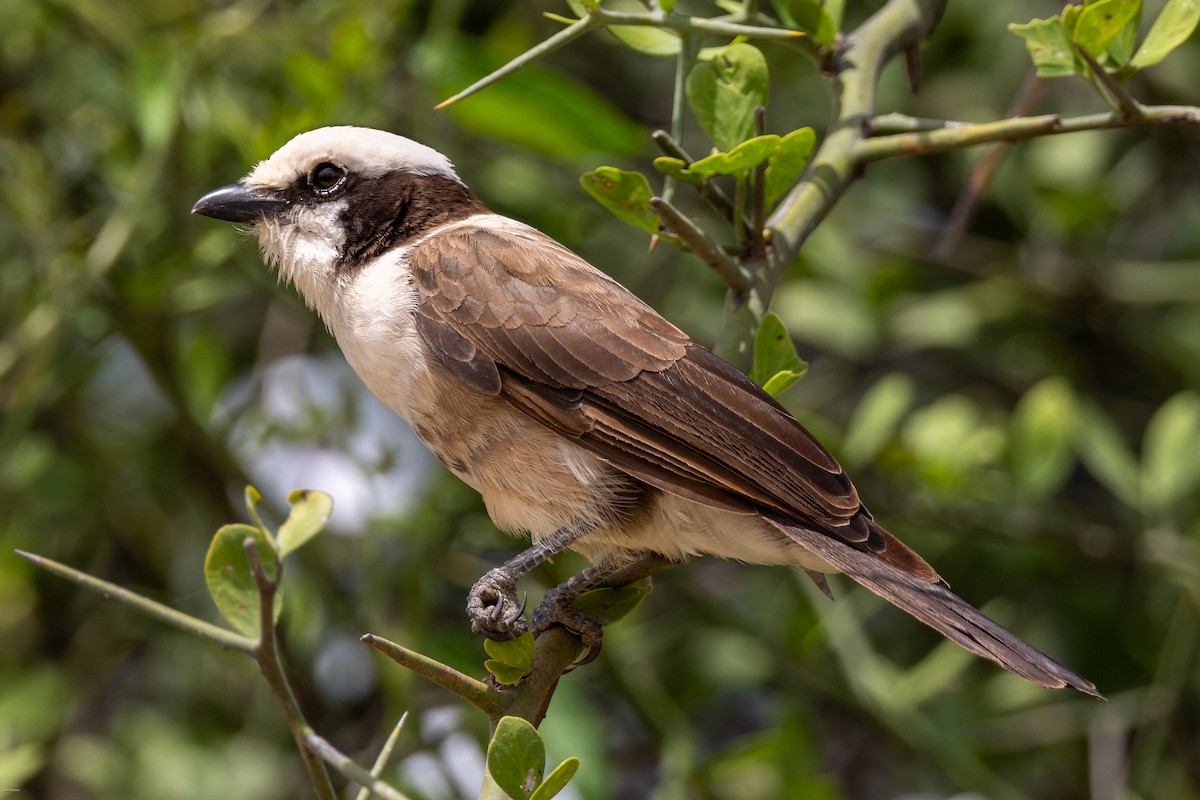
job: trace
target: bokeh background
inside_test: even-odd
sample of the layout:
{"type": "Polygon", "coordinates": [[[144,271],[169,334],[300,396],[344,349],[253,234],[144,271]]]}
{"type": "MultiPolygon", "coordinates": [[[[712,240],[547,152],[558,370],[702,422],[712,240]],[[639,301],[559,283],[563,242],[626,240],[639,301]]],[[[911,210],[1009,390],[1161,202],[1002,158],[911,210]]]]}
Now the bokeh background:
{"type": "MultiPolygon", "coordinates": [[[[323,488],[337,499],[331,530],[292,558],[284,623],[288,661],[309,720],[337,745],[367,764],[402,711],[411,713],[390,779],[419,799],[477,794],[486,719],[357,643],[370,630],[480,676],[483,652],[462,615],[464,593],[477,576],[521,546],[494,531],[475,495],[447,473],[358,384],[320,324],[261,264],[249,237],[188,212],[201,193],[234,180],[300,130],[342,122],[386,128],[437,146],[491,208],[534,224],[592,259],[705,343],[716,337],[723,292],[706,268],[612,219],[578,187],[578,175],[602,163],[649,170],[652,130],[669,121],[673,60],[632,53],[601,32],[442,113],[433,105],[558,29],[540,13],[566,9],[550,1],[38,0],[0,3],[0,724],[0,786],[25,798],[263,799],[307,796],[303,773],[289,735],[253,665],[42,573],[12,553],[18,547],[66,562],[208,620],[218,618],[203,587],[202,560],[213,530],[243,517],[242,486],[253,481],[278,513],[290,488],[323,488]]],[[[980,150],[872,166],[806,246],[774,301],[812,369],[783,399],[846,463],[876,516],[936,564],[958,592],[1098,683],[1109,702],[1039,689],[940,642],[935,634],[843,580],[831,604],[792,571],[702,561],[665,574],[637,615],[610,629],[599,661],[564,678],[544,729],[552,760],[582,757],[570,798],[1200,798],[1200,546],[1200,130],[1132,129],[1031,141],[1009,150],[965,236],[943,261],[930,256],[980,150]]],[[[884,76],[880,110],[979,121],[1001,117],[1030,71],[1023,45],[1004,26],[1059,12],[1051,2],[955,3],[925,50],[925,84],[914,98],[896,64],[884,76]]],[[[828,119],[829,85],[787,50],[764,45],[773,73],[769,128],[779,133],[828,119]]],[[[1131,85],[1146,102],[1200,104],[1200,46],[1194,40],[1131,85]]],[[[1086,114],[1102,107],[1082,80],[1050,82],[1035,110],[1086,114]]],[[[528,582],[535,594],[583,565],[563,558],[528,582]]],[[[850,24],[880,5],[847,2],[850,24]]]]}

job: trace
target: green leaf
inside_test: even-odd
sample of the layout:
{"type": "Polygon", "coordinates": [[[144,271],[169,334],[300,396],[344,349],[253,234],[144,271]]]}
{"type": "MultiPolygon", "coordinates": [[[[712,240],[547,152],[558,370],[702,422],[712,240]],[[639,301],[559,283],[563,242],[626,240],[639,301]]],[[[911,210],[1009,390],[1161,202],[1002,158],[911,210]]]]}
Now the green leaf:
{"type": "Polygon", "coordinates": [[[1137,43],[1138,30],[1140,25],[1142,2],[1138,0],[1137,22],[1123,27],[1110,41],[1105,51],[1111,64],[1118,68],[1123,67],[1129,63],[1137,43]]]}
{"type": "MultiPolygon", "coordinates": [[[[637,25],[613,25],[606,28],[617,39],[633,50],[654,56],[668,56],[678,54],[681,47],[681,38],[669,29],[637,25]]],[[[578,18],[585,16],[597,6],[598,2],[585,3],[581,0],[567,0],[568,5],[578,18]]],[[[659,2],[659,8],[666,13],[670,13],[673,2],[659,2]]]]}
{"type": "Polygon", "coordinates": [[[517,717],[506,716],[500,719],[488,748],[486,758],[488,771],[495,783],[514,800],[528,800],[535,789],[541,784],[545,765],[545,750],[540,735],[528,721],[517,717]]]}
{"type": "Polygon", "coordinates": [[[1143,456],[1141,474],[1141,508],[1144,513],[1164,512],[1195,489],[1200,480],[1200,395],[1186,390],[1177,394],[1166,401],[1149,421],[1143,438],[1143,456]]]}
{"type": "Polygon", "coordinates": [[[808,364],[799,357],[783,322],[775,312],[768,312],[760,323],[755,339],[753,364],[749,377],[771,395],[777,395],[804,376],[808,364]]]}
{"type": "Polygon", "coordinates": [[[603,206],[623,221],[651,234],[659,234],[659,220],[652,210],[649,201],[653,195],[646,177],[640,172],[622,170],[614,167],[602,166],[583,175],[580,180],[581,186],[603,206]]]}
{"type": "Polygon", "coordinates": [[[847,464],[864,464],[873,460],[897,430],[904,415],[911,407],[915,394],[915,388],[911,379],[898,373],[883,377],[868,391],[859,403],[850,421],[840,454],[847,464]]]}
{"type": "Polygon", "coordinates": [[[609,625],[623,618],[638,607],[651,590],[649,582],[640,582],[625,587],[596,589],[583,593],[572,605],[572,609],[582,613],[603,626],[609,625]]]}
{"type": "Polygon", "coordinates": [[[766,105],[769,79],[766,60],[756,47],[743,43],[736,43],[704,54],[707,58],[698,62],[689,72],[686,84],[686,92],[692,110],[702,127],[719,149],[727,152],[753,135],[755,108],[766,105]]]}
{"type": "Polygon", "coordinates": [[[246,505],[248,513],[255,526],[265,533],[269,533],[258,511],[258,506],[262,500],[262,496],[259,490],[255,487],[251,485],[246,485],[244,492],[244,501],[246,505]]]}
{"type": "Polygon", "coordinates": [[[287,497],[292,506],[289,516],[278,531],[277,538],[281,559],[296,550],[323,529],[330,516],[333,506],[333,498],[324,492],[313,490],[295,490],[287,497]]]}
{"type": "Polygon", "coordinates": [[[579,758],[571,757],[566,759],[555,768],[536,789],[531,796],[529,800],[550,800],[558,794],[564,788],[574,775],[579,766],[579,758]]]}
{"type": "Polygon", "coordinates": [[[768,207],[773,206],[796,182],[807,165],[815,145],[816,136],[813,128],[805,127],[791,132],[782,137],[778,146],[769,157],[765,178],[765,200],[768,207]]]}
{"type": "Polygon", "coordinates": [[[1081,460],[1096,479],[1126,505],[1135,509],[1139,507],[1139,477],[1138,466],[1131,451],[1110,419],[1098,408],[1082,407],[1074,429],[1076,450],[1081,460]]]}
{"type": "Polygon", "coordinates": [[[727,153],[719,152],[693,162],[688,171],[706,176],[725,175],[740,176],[744,175],[765,161],[779,145],[780,137],[773,134],[752,138],[739,144],[727,153]]]}
{"type": "MultiPolygon", "coordinates": [[[[248,636],[256,637],[260,635],[260,596],[244,544],[247,538],[255,542],[259,558],[269,579],[279,576],[279,562],[274,543],[268,535],[257,527],[241,524],[231,524],[218,530],[212,541],[205,560],[204,570],[207,588],[222,616],[238,631],[248,636]]],[[[282,609],[282,585],[274,598],[273,616],[277,620],[282,609]]]]}
{"type": "Polygon", "coordinates": [[[706,178],[702,175],[689,171],[687,164],[683,159],[665,156],[654,158],[653,164],[660,173],[687,183],[698,186],[705,183],[706,178]]]}
{"type": "Polygon", "coordinates": [[[532,661],[535,650],[535,639],[531,633],[527,632],[515,639],[506,641],[484,640],[484,649],[491,658],[484,662],[485,667],[499,683],[513,686],[532,671],[532,661]]]}
{"type": "Polygon", "coordinates": [[[1062,77],[1080,73],[1079,61],[1067,37],[1062,20],[1057,17],[1044,20],[1035,19],[1023,25],[1009,24],[1007,29],[1024,41],[1039,77],[1062,77]]]}
{"type": "Polygon", "coordinates": [[[834,42],[838,29],[838,24],[824,2],[817,0],[773,0],[773,4],[781,19],[787,27],[802,30],[810,34],[814,40],[820,44],[827,46],[834,42]]]}
{"type": "Polygon", "coordinates": [[[622,25],[608,26],[608,31],[625,45],[636,51],[653,56],[673,56],[678,54],[681,48],[681,38],[671,31],[654,27],[638,25],[634,26],[622,25]]]}
{"type": "Polygon", "coordinates": [[[1077,417],[1075,396],[1067,382],[1059,378],[1047,378],[1026,392],[1014,410],[1009,427],[1009,462],[1014,480],[1019,489],[1040,497],[1047,496],[1059,488],[1068,476],[1074,462],[1072,446],[1074,422],[1077,417]]]}
{"type": "Polygon", "coordinates": [[[1169,0],[1152,25],[1145,39],[1130,62],[1131,66],[1141,70],[1154,65],[1161,61],[1190,37],[1200,22],[1200,3],[1195,0],[1169,0]]]}
{"type": "Polygon", "coordinates": [[[1098,58],[1104,53],[1110,42],[1124,30],[1131,26],[1136,30],[1141,15],[1141,0],[1100,0],[1082,8],[1073,30],[1074,41],[1090,54],[1098,58]]]}

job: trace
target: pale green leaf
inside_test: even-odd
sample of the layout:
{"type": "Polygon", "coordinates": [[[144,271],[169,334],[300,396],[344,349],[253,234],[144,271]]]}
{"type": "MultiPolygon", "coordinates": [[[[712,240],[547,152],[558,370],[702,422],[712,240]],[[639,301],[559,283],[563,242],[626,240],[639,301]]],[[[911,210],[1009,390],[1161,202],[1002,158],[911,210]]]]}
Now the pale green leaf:
{"type": "Polygon", "coordinates": [[[749,377],[771,394],[777,394],[800,379],[807,370],[807,363],[800,358],[781,318],[773,312],[768,312],[764,317],[756,333],[754,345],[754,358],[749,377]]]}
{"type": "Polygon", "coordinates": [[[1039,77],[1062,77],[1077,74],[1081,71],[1079,61],[1064,30],[1063,21],[1056,17],[1044,20],[1035,19],[1023,25],[1010,24],[1007,29],[1024,41],[1039,77]]]}
{"type": "Polygon", "coordinates": [[[262,496],[259,490],[255,487],[251,485],[246,485],[244,492],[244,501],[249,515],[254,524],[266,534],[268,531],[259,514],[258,507],[262,500],[262,496]]]}
{"type": "Polygon", "coordinates": [[[705,176],[690,171],[686,162],[682,159],[665,156],[654,158],[653,166],[662,174],[693,185],[702,185],[706,180],[705,176]]]}
{"type": "MultiPolygon", "coordinates": [[[[274,543],[266,533],[254,526],[238,524],[224,526],[218,530],[212,541],[205,560],[204,569],[207,588],[222,616],[238,631],[248,636],[257,637],[260,633],[260,595],[244,543],[248,538],[254,542],[267,579],[275,579],[279,573],[279,563],[274,543]]],[[[277,620],[282,608],[282,585],[274,597],[273,615],[277,620]]]]}
{"type": "Polygon", "coordinates": [[[638,607],[651,590],[650,583],[640,582],[632,585],[616,588],[601,588],[585,592],[572,605],[572,609],[581,613],[603,626],[609,625],[623,618],[638,607]]]}
{"type": "Polygon", "coordinates": [[[315,490],[295,490],[289,494],[288,500],[291,504],[291,511],[288,518],[278,530],[277,538],[281,559],[296,550],[323,529],[332,512],[333,500],[329,494],[315,490]]]}
{"type": "Polygon", "coordinates": [[[555,768],[536,789],[531,796],[530,800],[549,800],[559,794],[575,774],[580,763],[578,758],[572,757],[566,759],[555,768]]]}
{"type": "Polygon", "coordinates": [[[545,750],[540,735],[528,721],[517,717],[506,716],[500,719],[488,748],[486,757],[488,771],[495,783],[514,800],[527,800],[541,782],[545,766],[545,750]]]}
{"type": "Polygon", "coordinates": [[[602,205],[623,221],[651,234],[659,233],[659,220],[652,210],[649,202],[653,194],[645,176],[640,172],[623,170],[614,167],[602,166],[583,175],[580,180],[581,186],[602,205]]]}
{"type": "Polygon", "coordinates": [[[532,671],[532,661],[535,650],[535,639],[531,633],[527,632],[518,637],[509,641],[484,640],[484,649],[491,658],[485,661],[485,667],[499,683],[513,686],[532,671]]]}
{"type": "Polygon", "coordinates": [[[769,79],[766,59],[758,49],[747,43],[736,43],[705,54],[707,58],[698,62],[689,73],[686,85],[687,96],[692,110],[702,127],[720,150],[727,152],[753,135],[755,108],[766,105],[769,79]]]}
{"type": "Polygon", "coordinates": [[[829,46],[834,42],[838,29],[838,23],[822,0],[773,0],[773,4],[781,19],[787,27],[805,31],[811,35],[814,40],[823,45],[829,46]]]}
{"type": "Polygon", "coordinates": [[[805,127],[791,132],[782,137],[778,146],[769,157],[765,178],[765,201],[768,207],[772,206],[795,184],[807,165],[815,144],[815,131],[811,128],[805,127]]]}
{"type": "Polygon", "coordinates": [[[1130,27],[1135,31],[1140,20],[1141,0],[1100,0],[1083,8],[1076,21],[1073,31],[1073,40],[1094,57],[1100,57],[1114,38],[1130,27]]]}
{"type": "Polygon", "coordinates": [[[1161,61],[1190,37],[1200,22],[1200,0],[1169,0],[1152,25],[1145,39],[1130,62],[1131,66],[1141,69],[1155,65],[1161,61]]]}
{"type": "Polygon", "coordinates": [[[681,38],[676,34],[669,30],[640,25],[633,26],[615,25],[608,28],[609,32],[624,44],[634,50],[652,56],[673,56],[679,53],[681,46],[681,38]]]}
{"type": "Polygon", "coordinates": [[[718,175],[743,176],[766,160],[776,149],[780,141],[780,136],[771,134],[752,138],[736,146],[729,152],[717,152],[695,162],[689,167],[689,171],[707,177],[718,175]]]}

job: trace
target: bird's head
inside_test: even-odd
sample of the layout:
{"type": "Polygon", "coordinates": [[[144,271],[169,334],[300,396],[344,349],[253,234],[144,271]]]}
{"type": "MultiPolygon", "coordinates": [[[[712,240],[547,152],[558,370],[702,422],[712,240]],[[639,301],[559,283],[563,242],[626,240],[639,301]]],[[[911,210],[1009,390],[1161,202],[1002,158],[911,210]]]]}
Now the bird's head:
{"type": "Polygon", "coordinates": [[[384,131],[349,126],[321,128],[298,135],[257,166],[244,179],[206,194],[193,206],[193,213],[253,226],[265,260],[278,268],[281,276],[295,284],[309,304],[324,312],[334,292],[364,264],[389,253],[441,224],[487,211],[462,183],[446,156],[415,141],[384,131]]]}

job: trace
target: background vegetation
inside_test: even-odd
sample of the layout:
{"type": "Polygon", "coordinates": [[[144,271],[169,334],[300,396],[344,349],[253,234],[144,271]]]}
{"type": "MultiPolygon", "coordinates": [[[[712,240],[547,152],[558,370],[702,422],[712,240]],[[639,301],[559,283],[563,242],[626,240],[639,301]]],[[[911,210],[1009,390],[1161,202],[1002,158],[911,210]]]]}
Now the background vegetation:
{"type": "MultiPolygon", "coordinates": [[[[492,208],[538,226],[613,274],[702,341],[714,340],[724,292],[708,269],[616,221],[579,189],[578,175],[603,163],[649,170],[651,130],[669,120],[673,61],[633,54],[601,32],[440,113],[431,107],[556,30],[554,2],[188,2],[45,0],[0,7],[0,542],[0,786],[44,798],[287,798],[308,791],[289,735],[249,663],[104,602],[17,559],[13,547],[42,553],[214,620],[200,565],[213,529],[242,516],[241,488],[252,479],[282,515],[286,490],[306,485],[335,495],[334,535],[320,537],[292,559],[283,634],[307,717],[342,750],[369,758],[403,710],[411,711],[394,782],[420,798],[477,794],[486,722],[444,691],[423,684],[357,642],[363,632],[381,633],[479,676],[483,654],[461,611],[466,588],[518,545],[496,534],[474,494],[440,469],[358,386],[329,338],[293,294],[278,289],[247,239],[188,212],[202,192],[233,180],[299,130],[341,122],[387,128],[437,146],[492,208]]],[[[565,678],[543,729],[552,761],[581,756],[574,797],[892,798],[897,797],[1200,797],[1200,523],[1200,132],[1188,128],[1134,129],[1030,141],[1007,152],[965,236],[940,260],[932,253],[981,150],[873,165],[806,245],[773,303],[812,367],[783,400],[844,460],[876,516],[937,565],[956,590],[1096,682],[1110,702],[1038,689],[946,645],[921,625],[843,582],[832,605],[789,571],[701,561],[661,576],[637,615],[610,629],[600,661],[565,678]]],[[[1057,4],[955,2],[924,51],[924,85],[913,97],[898,63],[885,73],[879,110],[967,120],[1001,118],[1031,70],[1024,46],[1004,26],[1059,12],[1057,4]]],[[[772,72],[771,130],[823,125],[828,116],[828,83],[787,49],[765,45],[772,72]]],[[[1200,50],[1194,40],[1132,84],[1145,101],[1196,105],[1200,50]]],[[[1036,111],[1103,111],[1094,91],[1070,78],[1046,84],[1036,111]]],[[[548,587],[582,565],[563,559],[537,576],[548,587]]],[[[849,25],[879,5],[847,3],[849,25]]]]}

